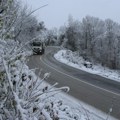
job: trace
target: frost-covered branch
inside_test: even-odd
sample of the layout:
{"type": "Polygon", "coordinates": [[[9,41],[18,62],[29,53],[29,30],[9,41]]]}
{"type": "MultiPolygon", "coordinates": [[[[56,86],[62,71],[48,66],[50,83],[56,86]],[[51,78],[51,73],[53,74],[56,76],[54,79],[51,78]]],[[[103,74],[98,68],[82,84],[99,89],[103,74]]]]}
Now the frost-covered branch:
{"type": "Polygon", "coordinates": [[[10,89],[13,96],[14,101],[13,99],[13,101],[16,103],[15,107],[19,113],[21,117],[22,120],[26,120],[26,118],[23,112],[23,110],[20,103],[19,98],[15,91],[13,89],[13,84],[11,79],[11,75],[9,71],[7,62],[4,60],[4,57],[3,59],[3,63],[7,76],[8,80],[7,78],[9,85],[10,89]]]}

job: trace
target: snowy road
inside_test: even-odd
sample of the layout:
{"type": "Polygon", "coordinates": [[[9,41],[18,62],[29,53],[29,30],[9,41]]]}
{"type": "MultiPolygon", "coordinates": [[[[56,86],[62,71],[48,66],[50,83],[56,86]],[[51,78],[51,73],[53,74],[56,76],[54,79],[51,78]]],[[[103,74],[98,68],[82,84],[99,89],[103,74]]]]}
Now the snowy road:
{"type": "MultiPolygon", "coordinates": [[[[120,119],[120,83],[111,81],[111,80],[95,75],[79,70],[66,65],[59,62],[55,60],[55,59],[53,56],[54,52],[58,50],[54,47],[50,47],[46,49],[46,51],[45,55],[42,56],[36,55],[30,57],[30,60],[28,64],[29,64],[30,68],[42,68],[42,74],[44,74],[46,72],[51,72],[51,74],[50,78],[46,81],[52,84],[58,81],[59,85],[57,86],[69,86],[71,90],[70,90],[69,94],[78,99],[90,105],[95,107],[104,112],[109,113],[109,110],[112,106],[113,110],[111,114],[111,115],[119,119],[120,119]]],[[[37,70],[37,74],[38,72],[40,70],[37,70]]]]}

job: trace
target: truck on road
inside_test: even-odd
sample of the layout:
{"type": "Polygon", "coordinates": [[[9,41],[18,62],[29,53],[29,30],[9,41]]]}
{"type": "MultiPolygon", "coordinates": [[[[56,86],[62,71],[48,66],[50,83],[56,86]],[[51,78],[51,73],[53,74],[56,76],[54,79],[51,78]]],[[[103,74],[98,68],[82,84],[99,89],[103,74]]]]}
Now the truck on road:
{"type": "Polygon", "coordinates": [[[40,41],[35,41],[31,43],[32,51],[33,49],[33,54],[37,54],[40,55],[44,54],[45,50],[45,43],[40,41]]]}

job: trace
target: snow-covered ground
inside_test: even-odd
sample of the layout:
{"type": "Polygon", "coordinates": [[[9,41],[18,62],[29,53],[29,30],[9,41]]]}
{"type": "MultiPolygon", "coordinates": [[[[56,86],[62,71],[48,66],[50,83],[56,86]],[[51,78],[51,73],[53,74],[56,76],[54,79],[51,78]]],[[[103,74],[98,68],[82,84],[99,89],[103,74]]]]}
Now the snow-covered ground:
{"type": "Polygon", "coordinates": [[[99,64],[93,65],[95,64],[90,63],[89,61],[85,61],[82,57],[79,57],[78,53],[70,51],[71,50],[61,50],[57,52],[54,56],[56,59],[57,60],[68,65],[76,68],[90,73],[99,75],[110,79],[113,80],[120,82],[120,71],[114,70],[112,70],[106,67],[104,67],[99,64]],[[92,67],[88,67],[84,66],[87,64],[88,66],[92,65],[92,67]]]}
{"type": "MultiPolygon", "coordinates": [[[[117,120],[117,119],[112,117],[107,114],[106,114],[95,108],[94,108],[91,106],[87,104],[72,97],[67,94],[61,92],[59,95],[57,95],[55,99],[58,98],[56,99],[61,99],[63,101],[64,105],[68,107],[70,112],[70,113],[74,113],[77,117],[78,115],[78,120],[107,120],[108,117],[108,120],[117,120]]],[[[108,111],[109,113],[109,110],[108,111]]]]}

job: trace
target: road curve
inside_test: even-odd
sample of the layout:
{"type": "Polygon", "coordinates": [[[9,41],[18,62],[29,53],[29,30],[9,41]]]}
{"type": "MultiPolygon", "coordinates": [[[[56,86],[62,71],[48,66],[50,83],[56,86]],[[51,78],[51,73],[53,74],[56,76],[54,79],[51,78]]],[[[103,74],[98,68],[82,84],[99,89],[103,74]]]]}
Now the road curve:
{"type": "MultiPolygon", "coordinates": [[[[115,117],[119,120],[120,120],[120,83],[118,82],[113,81],[103,77],[85,72],[74,68],[67,65],[61,63],[54,59],[53,54],[59,49],[55,47],[48,47],[46,50],[45,55],[41,56],[37,55],[31,56],[29,59],[28,66],[31,68],[42,68],[42,75],[47,72],[50,72],[51,74],[50,78],[46,81],[53,85],[56,81],[57,82],[59,83],[58,87],[64,86],[68,86],[70,87],[70,91],[71,92],[67,93],[74,97],[106,113],[109,113],[109,110],[112,106],[113,111],[112,111],[111,115],[115,117]]],[[[39,70],[36,70],[36,74],[38,74],[39,70]]]]}

